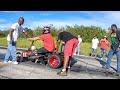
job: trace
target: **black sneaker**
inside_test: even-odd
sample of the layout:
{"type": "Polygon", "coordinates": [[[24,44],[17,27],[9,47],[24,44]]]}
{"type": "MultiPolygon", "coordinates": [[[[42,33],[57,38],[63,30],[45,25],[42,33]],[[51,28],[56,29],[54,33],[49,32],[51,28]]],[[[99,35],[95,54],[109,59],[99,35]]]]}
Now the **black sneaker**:
{"type": "Polygon", "coordinates": [[[61,69],[61,71],[57,73],[57,75],[62,76],[67,76],[67,72],[66,71],[62,71],[61,69]]]}

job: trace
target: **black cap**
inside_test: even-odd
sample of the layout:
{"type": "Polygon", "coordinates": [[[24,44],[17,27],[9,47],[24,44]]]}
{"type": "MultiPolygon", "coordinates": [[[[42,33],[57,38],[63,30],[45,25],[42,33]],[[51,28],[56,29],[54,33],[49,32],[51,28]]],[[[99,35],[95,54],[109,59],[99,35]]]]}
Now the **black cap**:
{"type": "Polygon", "coordinates": [[[117,29],[117,25],[116,24],[112,24],[111,27],[111,28],[114,27],[117,29]]]}

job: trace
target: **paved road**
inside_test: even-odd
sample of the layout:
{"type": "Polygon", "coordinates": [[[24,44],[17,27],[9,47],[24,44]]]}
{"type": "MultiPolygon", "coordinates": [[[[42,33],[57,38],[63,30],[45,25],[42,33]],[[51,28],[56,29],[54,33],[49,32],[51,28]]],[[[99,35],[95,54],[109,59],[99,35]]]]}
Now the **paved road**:
{"type": "MultiPolygon", "coordinates": [[[[71,67],[71,72],[68,73],[68,76],[58,76],[57,73],[58,71],[59,73],[60,69],[52,69],[46,65],[41,65],[37,63],[37,64],[34,63],[30,61],[24,62],[22,62],[18,65],[14,65],[10,63],[8,64],[4,64],[3,61],[4,56],[6,49],[1,48],[0,51],[0,78],[3,79],[118,79],[119,77],[114,74],[110,73],[106,73],[105,70],[104,71],[101,67],[103,66],[100,64],[104,64],[104,62],[100,60],[97,60],[93,58],[84,56],[74,56],[72,64],[73,64],[72,69],[71,67]]],[[[116,63],[116,62],[112,62],[112,65],[115,69],[116,63]]],[[[113,69],[112,72],[115,72],[113,69]]]]}

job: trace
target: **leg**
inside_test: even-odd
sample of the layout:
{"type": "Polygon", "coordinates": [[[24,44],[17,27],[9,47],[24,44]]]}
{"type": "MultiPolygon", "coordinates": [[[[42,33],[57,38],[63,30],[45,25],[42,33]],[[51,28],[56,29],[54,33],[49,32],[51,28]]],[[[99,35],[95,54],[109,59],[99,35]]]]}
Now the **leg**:
{"type": "Polygon", "coordinates": [[[12,42],[12,46],[10,50],[11,52],[12,57],[12,61],[15,62],[17,60],[16,53],[16,42],[12,42]]]}
{"type": "Polygon", "coordinates": [[[78,47],[78,56],[80,53],[80,45],[76,46],[78,47]]]}
{"type": "Polygon", "coordinates": [[[117,59],[117,72],[120,72],[120,51],[117,51],[117,55],[116,53],[117,59]]]}
{"type": "Polygon", "coordinates": [[[103,52],[104,54],[102,47],[101,49],[101,58],[103,58],[103,52]]]}
{"type": "Polygon", "coordinates": [[[107,68],[109,69],[110,67],[111,61],[114,54],[114,52],[111,48],[108,54],[107,60],[106,67],[107,68]]]}
{"type": "Polygon", "coordinates": [[[60,51],[61,49],[60,53],[64,52],[63,51],[63,48],[64,44],[62,43],[61,47],[60,51]]]}
{"type": "Polygon", "coordinates": [[[4,61],[7,62],[9,59],[11,53],[10,50],[11,46],[9,41],[8,43],[8,47],[6,52],[4,61]]]}

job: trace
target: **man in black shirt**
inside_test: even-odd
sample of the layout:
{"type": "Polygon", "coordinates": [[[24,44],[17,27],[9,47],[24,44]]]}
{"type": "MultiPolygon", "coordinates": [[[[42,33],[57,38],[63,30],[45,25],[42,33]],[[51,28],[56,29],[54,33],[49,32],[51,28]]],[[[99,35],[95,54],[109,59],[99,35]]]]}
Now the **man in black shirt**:
{"type": "Polygon", "coordinates": [[[104,67],[105,69],[109,69],[110,68],[111,60],[114,54],[116,54],[117,58],[117,72],[120,73],[120,32],[118,29],[117,31],[117,26],[114,24],[112,24],[111,27],[112,31],[111,36],[111,45],[108,55],[107,60],[108,58],[106,65],[104,67]]]}
{"type": "Polygon", "coordinates": [[[78,41],[77,37],[76,37],[72,34],[68,32],[62,30],[59,32],[58,39],[56,44],[56,48],[55,52],[59,52],[58,51],[60,45],[61,39],[64,43],[65,41],[64,52],[64,60],[63,69],[58,73],[57,74],[61,76],[67,76],[67,70],[68,66],[71,66],[67,64],[70,64],[70,59],[74,52],[76,47],[77,47],[78,43],[78,41]]]}

